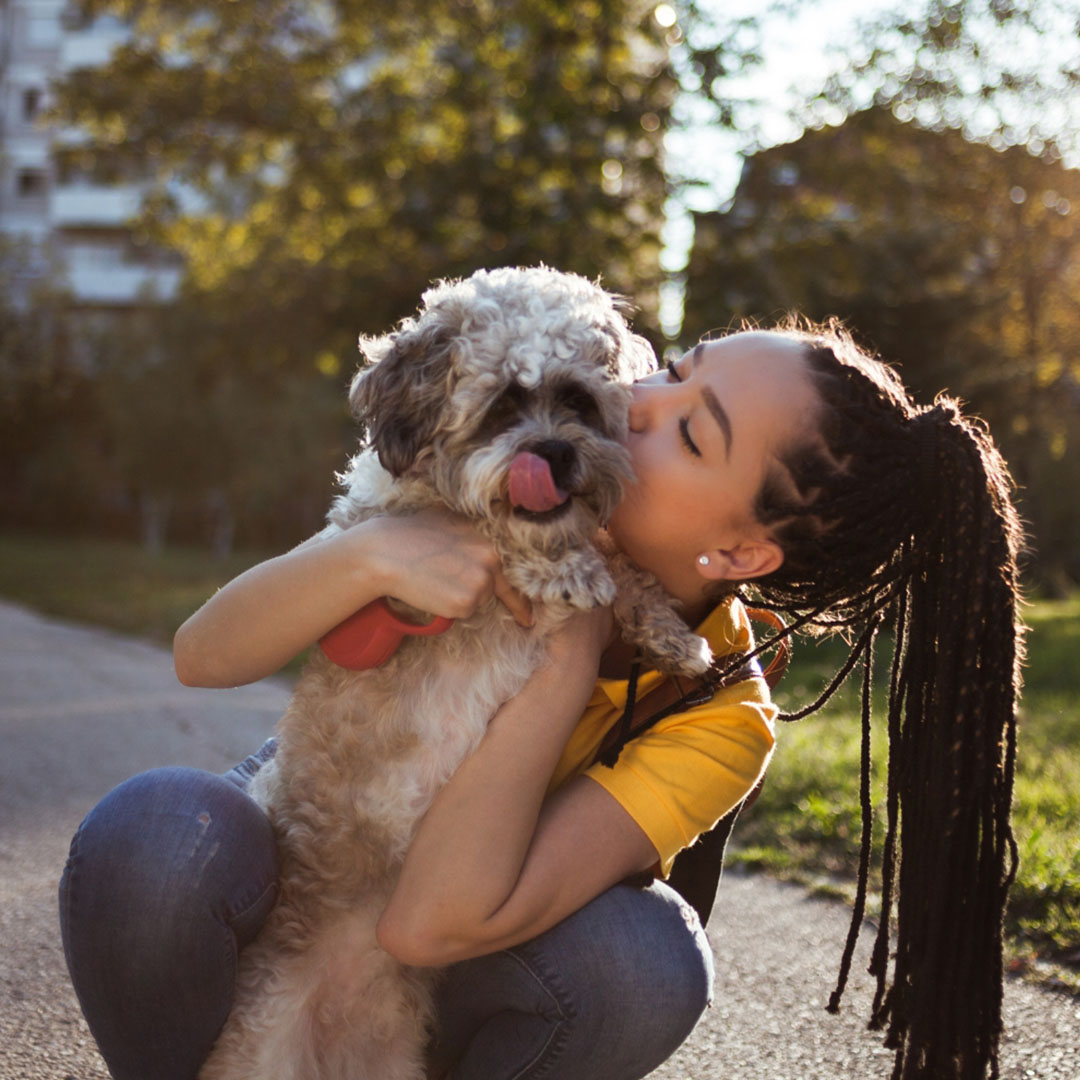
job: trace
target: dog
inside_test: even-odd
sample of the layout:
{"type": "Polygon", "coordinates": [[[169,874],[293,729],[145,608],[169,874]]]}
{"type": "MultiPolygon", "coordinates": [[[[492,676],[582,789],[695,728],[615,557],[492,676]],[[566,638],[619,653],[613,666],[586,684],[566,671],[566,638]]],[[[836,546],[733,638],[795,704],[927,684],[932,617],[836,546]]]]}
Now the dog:
{"type": "MultiPolygon", "coordinates": [[[[200,1080],[420,1080],[432,1020],[433,970],[404,967],[377,946],[375,930],[419,818],[461,761],[475,748],[498,707],[516,694],[543,661],[548,635],[574,610],[612,603],[624,634],[659,667],[691,675],[703,673],[711,658],[706,643],[688,630],[655,580],[618,555],[602,555],[594,541],[631,475],[625,446],[630,380],[653,369],[653,350],[626,324],[620,301],[584,277],[536,267],[481,271],[464,280],[439,283],[424,294],[420,311],[387,336],[360,340],[367,361],[350,385],[351,410],[366,431],[367,445],[351,460],[325,530],[328,536],[371,517],[441,506],[467,516],[494,543],[509,581],[534,602],[534,626],[523,629],[495,599],[439,636],[407,639],[383,666],[367,671],[346,670],[314,650],[278,730],[277,755],[257,774],[250,793],[268,811],[278,838],[281,861],[280,898],[255,942],[240,955],[234,1010],[200,1074],[200,1080]]],[[[398,606],[417,622],[425,615],[398,606]]]]}

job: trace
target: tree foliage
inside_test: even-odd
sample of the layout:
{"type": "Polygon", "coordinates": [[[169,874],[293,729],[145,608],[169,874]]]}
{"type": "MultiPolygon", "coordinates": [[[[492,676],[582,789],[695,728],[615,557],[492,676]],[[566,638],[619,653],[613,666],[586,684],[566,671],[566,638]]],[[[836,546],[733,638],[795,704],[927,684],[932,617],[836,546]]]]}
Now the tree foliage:
{"type": "Polygon", "coordinates": [[[651,0],[393,0],[84,0],[83,17],[116,16],[131,26],[131,36],[104,67],[74,71],[57,87],[56,119],[80,132],[63,153],[62,172],[108,180],[133,179],[148,186],[138,237],[181,254],[188,272],[179,305],[121,329],[119,340],[99,350],[113,452],[127,484],[151,509],[190,504],[200,490],[229,516],[251,521],[274,488],[283,507],[318,491],[317,509],[297,515],[302,530],[318,523],[332,471],[342,463],[347,429],[341,405],[359,333],[383,332],[416,308],[421,293],[434,279],[465,275],[479,267],[543,262],[602,280],[637,303],[637,328],[657,338],[663,205],[668,193],[662,149],[676,85],[669,54],[673,31],[657,20],[651,0]],[[162,460],[169,446],[191,448],[176,462],[162,460]],[[291,444],[302,450],[292,457],[266,452],[291,444]]]}
{"type": "Polygon", "coordinates": [[[299,369],[330,353],[350,364],[357,332],[381,331],[415,308],[420,292],[432,279],[466,274],[478,267],[541,261],[596,277],[636,298],[644,329],[655,329],[663,200],[666,194],[661,143],[675,89],[664,32],[642,0],[589,0],[569,5],[550,0],[393,0],[232,0],[88,0],[87,13],[113,12],[130,20],[135,34],[105,68],[74,72],[60,89],[60,116],[91,135],[69,155],[81,168],[149,173],[154,185],[142,225],[154,239],[182,252],[190,269],[190,285],[220,329],[220,362],[299,369]]]}
{"type": "Polygon", "coordinates": [[[962,129],[969,137],[987,140],[997,148],[1025,144],[1037,154],[1065,155],[1075,160],[1080,150],[1080,0],[921,0],[897,4],[863,20],[856,43],[848,50],[848,63],[832,77],[806,111],[810,117],[824,105],[850,112],[872,104],[890,108],[902,119],[916,119],[925,126],[962,129]]]}
{"type": "Polygon", "coordinates": [[[208,542],[220,558],[229,555],[238,527],[244,539],[287,543],[319,526],[330,497],[334,474],[347,452],[345,400],[337,380],[285,370],[273,378],[256,376],[242,366],[209,368],[191,360],[212,351],[205,325],[185,302],[175,306],[148,309],[108,324],[89,344],[100,407],[100,423],[109,440],[109,460],[139,522],[145,546],[159,551],[169,528],[174,538],[208,542]]]}
{"type": "Polygon", "coordinates": [[[89,510],[95,484],[85,482],[98,462],[93,423],[98,393],[87,373],[71,362],[72,344],[64,292],[50,275],[42,277],[39,259],[25,242],[0,238],[0,520],[49,526],[67,525],[89,510]],[[44,503],[37,498],[44,489],[58,492],[60,497],[44,503]]]}
{"type": "Polygon", "coordinates": [[[926,401],[945,387],[963,397],[990,422],[1024,488],[1023,506],[1032,523],[1043,576],[1080,571],[1080,514],[1074,500],[1061,501],[1061,490],[1076,490],[1080,436],[1080,176],[1047,154],[1037,157],[1017,145],[999,152],[954,130],[932,131],[898,121],[886,108],[857,113],[837,127],[808,132],[796,142],[748,158],[737,193],[726,211],[697,217],[695,243],[687,273],[686,330],[689,339],[731,319],[771,320],[790,309],[817,319],[841,316],[868,346],[900,365],[904,380],[926,401]]]}
{"type": "MultiPolygon", "coordinates": [[[[133,33],[103,69],[73,71],[58,87],[56,118],[81,132],[62,155],[61,171],[150,184],[137,238],[178,250],[189,270],[180,304],[100,351],[103,376],[91,386],[102,429],[95,440],[129,489],[187,503],[201,494],[248,517],[274,503],[295,508],[349,438],[333,405],[354,362],[357,332],[381,332],[412,310],[429,281],[486,266],[542,262],[594,276],[631,297],[640,309],[636,326],[659,343],[660,234],[665,199],[681,185],[663,157],[663,134],[678,122],[678,84],[711,103],[717,124],[752,115],[733,108],[729,81],[758,59],[765,20],[809,0],[774,0],[745,18],[707,0],[672,0],[679,19],[653,0],[179,0],[81,0],[83,16],[118,15],[133,33]],[[260,457],[242,444],[273,426],[296,454],[260,457]],[[152,462],[151,447],[190,445],[183,468],[152,462]],[[135,407],[144,395],[161,409],[135,407]]],[[[754,158],[730,214],[700,218],[687,306],[688,332],[797,304],[815,314],[840,311],[926,390],[948,384],[978,403],[1013,442],[1014,464],[1034,489],[1070,461],[1074,341],[1072,239],[1080,197],[1056,158],[1069,153],[1076,88],[1080,0],[919,0],[868,21],[847,66],[806,109],[811,125],[873,99],[883,107],[830,132],[812,130],[796,145],[797,184],[769,179],[777,151],[754,158]],[[976,146],[953,129],[980,136],[999,149],[1026,143],[1035,155],[976,146]]]]}

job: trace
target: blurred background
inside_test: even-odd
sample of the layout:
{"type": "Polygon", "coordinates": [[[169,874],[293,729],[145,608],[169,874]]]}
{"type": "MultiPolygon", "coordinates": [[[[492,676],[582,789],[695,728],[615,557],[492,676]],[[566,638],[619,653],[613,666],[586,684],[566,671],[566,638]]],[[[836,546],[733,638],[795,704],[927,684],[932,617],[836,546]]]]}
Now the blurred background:
{"type": "MultiPolygon", "coordinates": [[[[502,265],[540,263],[596,277],[634,301],[636,326],[662,354],[751,321],[768,325],[791,311],[845,320],[861,342],[895,364],[921,401],[946,388],[987,420],[1011,464],[1031,541],[1025,560],[1031,630],[1014,819],[1023,861],[1010,903],[1011,967],[1080,990],[1080,438],[1080,0],[81,0],[0,0],[0,598],[168,643],[177,625],[233,574],[317,531],[357,433],[344,408],[359,333],[382,333],[413,310],[430,281],[502,265]]],[[[733,860],[845,891],[859,829],[857,705],[840,701],[811,723],[785,728],[761,800],[741,821],[733,860]]],[[[804,704],[838,666],[841,650],[802,645],[778,695],[782,707],[804,704]]]]}
{"type": "Polygon", "coordinates": [[[384,331],[414,308],[430,280],[500,265],[542,262],[595,277],[634,300],[637,326],[662,352],[753,319],[767,324],[790,310],[845,319],[863,342],[900,366],[905,380],[925,401],[946,387],[988,420],[1014,469],[1032,538],[1026,574],[1039,589],[1063,596],[1080,576],[1080,269],[1079,0],[965,0],[894,4],[873,0],[663,3],[614,0],[1,0],[0,14],[0,529],[133,540],[154,552],[173,542],[227,557],[236,546],[282,548],[319,528],[333,480],[356,438],[342,407],[360,333],[384,331]]]}

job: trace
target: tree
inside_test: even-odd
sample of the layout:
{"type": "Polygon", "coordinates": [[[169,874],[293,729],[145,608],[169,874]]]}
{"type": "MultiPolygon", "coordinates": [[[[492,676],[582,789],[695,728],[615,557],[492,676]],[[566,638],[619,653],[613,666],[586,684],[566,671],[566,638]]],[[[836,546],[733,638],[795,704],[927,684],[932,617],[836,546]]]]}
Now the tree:
{"type": "Polygon", "coordinates": [[[61,168],[105,180],[140,178],[149,188],[136,239],[179,251],[188,270],[176,308],[149,314],[98,350],[103,413],[113,464],[143,507],[144,538],[157,544],[167,506],[188,511],[198,500],[213,502],[223,539],[237,520],[249,534],[277,528],[275,507],[290,506],[303,530],[316,523],[348,442],[343,387],[356,361],[356,334],[383,332],[416,308],[422,291],[436,278],[465,275],[482,266],[544,262],[595,277],[635,299],[639,330],[657,337],[662,213],[667,191],[661,147],[675,88],[668,52],[672,31],[656,20],[651,0],[588,0],[570,5],[553,0],[234,0],[84,0],[81,17],[117,14],[131,26],[131,37],[103,68],[73,71],[57,89],[55,119],[82,132],[61,154],[61,168]]]}
{"type": "Polygon", "coordinates": [[[6,524],[67,525],[91,511],[93,485],[87,482],[100,449],[93,436],[98,396],[85,371],[73,360],[65,294],[48,267],[26,242],[0,237],[0,517],[6,524]]]}
{"type": "Polygon", "coordinates": [[[723,212],[697,216],[695,242],[688,270],[685,330],[691,338],[726,320],[749,317],[766,321],[791,308],[817,319],[840,315],[866,344],[900,365],[905,381],[925,400],[946,386],[989,420],[1024,488],[1023,505],[1035,532],[1040,573],[1045,581],[1080,571],[1080,514],[1072,504],[1063,508],[1058,492],[1073,489],[1080,432],[1080,271],[1074,256],[1080,245],[1080,173],[1066,168],[1049,153],[1036,157],[1018,145],[999,152],[954,130],[931,131],[899,120],[880,107],[853,115],[840,126],[807,132],[798,141],[748,157],[733,203],[723,212]]]}
{"type": "Polygon", "coordinates": [[[840,108],[847,114],[873,104],[890,109],[902,120],[915,119],[924,126],[961,129],[970,139],[988,142],[998,149],[1014,145],[1025,145],[1035,154],[1076,156],[1080,151],[1080,63],[1080,0],[924,0],[900,3],[863,21],[860,37],[848,51],[848,63],[833,75],[819,96],[808,104],[807,118],[840,108]]]}
{"type": "Polygon", "coordinates": [[[168,534],[188,541],[210,539],[213,552],[222,559],[230,553],[237,531],[246,541],[290,543],[320,527],[331,493],[334,475],[348,449],[345,398],[339,379],[284,372],[271,381],[245,368],[209,368],[191,360],[207,351],[207,324],[185,304],[143,310],[125,321],[114,321],[91,345],[96,389],[101,405],[101,430],[107,442],[113,475],[137,511],[144,546],[153,553],[161,550],[168,534]]]}
{"type": "Polygon", "coordinates": [[[357,331],[380,332],[416,307],[420,293],[433,278],[467,274],[477,267],[542,261],[587,274],[635,297],[645,329],[656,329],[662,208],[666,193],[661,144],[675,88],[662,29],[643,0],[593,0],[569,5],[551,0],[444,0],[336,0],[239,0],[230,4],[193,0],[86,0],[86,14],[117,13],[130,20],[134,35],[105,68],[74,72],[60,88],[59,115],[91,135],[68,155],[89,170],[148,171],[155,186],[142,224],[152,238],[182,252],[190,269],[189,287],[220,326],[220,359],[266,369],[308,370],[318,356],[351,357],[357,331]]]}
{"type": "Polygon", "coordinates": [[[118,15],[132,32],[105,67],[73,71],[57,88],[56,120],[81,134],[61,151],[60,169],[106,181],[140,179],[148,188],[135,239],[179,251],[188,274],[176,309],[149,315],[99,352],[104,413],[115,465],[144,507],[144,536],[159,535],[166,505],[190,507],[201,490],[224,521],[262,519],[289,473],[294,493],[324,490],[311,471],[318,460],[328,476],[342,463],[343,419],[328,403],[354,367],[356,334],[384,331],[413,310],[430,281],[487,266],[543,262],[590,276],[631,297],[639,309],[636,328],[659,342],[660,234],[668,190],[662,147],[677,87],[672,47],[722,112],[722,71],[752,62],[751,19],[715,19],[695,0],[680,3],[681,19],[654,0],[257,0],[83,0],[78,18],[118,15]],[[281,424],[275,444],[302,443],[304,467],[244,451],[240,431],[263,443],[270,423],[281,424]],[[177,461],[164,461],[167,446],[191,448],[177,461]],[[682,24],[697,28],[689,46],[682,24]]]}

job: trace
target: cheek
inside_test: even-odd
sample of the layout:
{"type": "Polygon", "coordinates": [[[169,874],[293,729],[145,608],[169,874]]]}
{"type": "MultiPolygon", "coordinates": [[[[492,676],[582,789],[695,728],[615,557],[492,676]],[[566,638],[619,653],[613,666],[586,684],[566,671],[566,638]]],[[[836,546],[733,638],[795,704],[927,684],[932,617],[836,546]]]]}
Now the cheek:
{"type": "Polygon", "coordinates": [[[610,518],[606,526],[607,532],[617,548],[625,555],[640,565],[639,551],[634,526],[640,519],[625,497],[610,518]]]}
{"type": "Polygon", "coordinates": [[[748,467],[739,461],[738,467],[731,469],[721,489],[726,495],[726,509],[731,517],[749,520],[753,518],[753,508],[762,480],[762,470],[754,461],[754,467],[748,467]]]}
{"type": "Polygon", "coordinates": [[[640,489],[648,488],[661,462],[657,459],[660,449],[658,437],[653,434],[632,439],[628,445],[635,486],[640,489]]]}
{"type": "Polygon", "coordinates": [[[666,516],[663,497],[658,497],[654,490],[639,481],[634,485],[628,485],[620,502],[609,520],[608,529],[622,551],[632,557],[653,546],[658,522],[662,522],[666,516]]]}
{"type": "Polygon", "coordinates": [[[678,505],[680,501],[680,475],[662,441],[656,437],[648,437],[631,445],[631,462],[634,478],[626,487],[620,508],[624,524],[633,516],[631,527],[635,533],[643,535],[669,517],[673,504],[678,505]]]}
{"type": "Polygon", "coordinates": [[[653,574],[662,580],[671,563],[672,540],[670,536],[658,535],[655,528],[655,523],[643,509],[623,502],[620,506],[622,513],[614,515],[608,524],[608,533],[618,549],[640,568],[653,574]]]}

